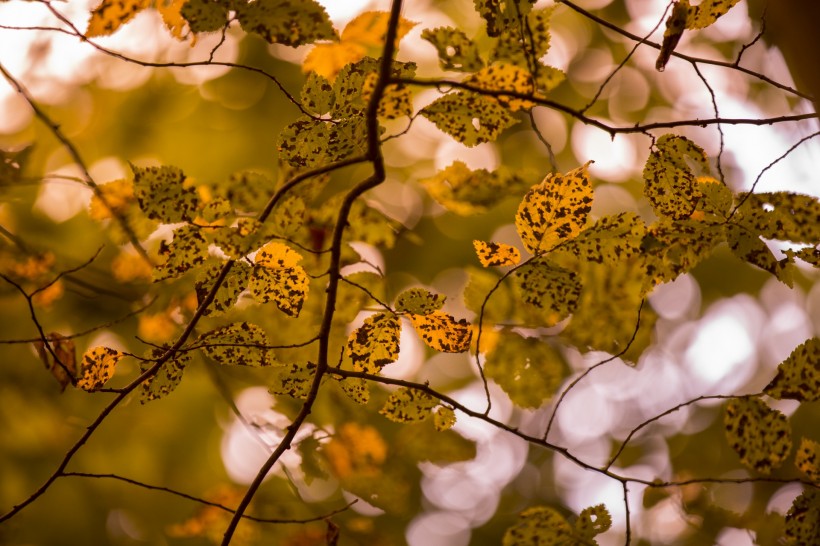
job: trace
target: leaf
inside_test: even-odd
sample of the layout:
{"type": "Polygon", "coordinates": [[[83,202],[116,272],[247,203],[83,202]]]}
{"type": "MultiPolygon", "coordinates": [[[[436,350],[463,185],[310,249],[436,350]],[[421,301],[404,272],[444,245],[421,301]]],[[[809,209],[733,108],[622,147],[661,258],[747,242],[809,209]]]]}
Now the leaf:
{"type": "Polygon", "coordinates": [[[803,402],[820,400],[820,338],[814,337],[795,348],[792,352],[778,367],[775,377],[765,388],[763,392],[776,399],[793,399],[803,402]]]}
{"type": "Polygon", "coordinates": [[[612,525],[612,519],[604,504],[600,504],[583,509],[574,525],[575,535],[583,539],[592,541],[594,537],[609,530],[612,525]]]}
{"type": "Polygon", "coordinates": [[[227,26],[228,22],[228,9],[223,3],[211,0],[187,0],[181,8],[180,13],[188,23],[191,30],[196,33],[205,32],[215,32],[221,30],[227,26]]]}
{"type": "Polygon", "coordinates": [[[655,285],[673,280],[683,273],[689,271],[712,254],[716,247],[725,240],[725,231],[722,225],[703,222],[689,219],[676,221],[664,218],[649,226],[647,235],[642,243],[647,276],[650,281],[648,289],[655,285]]]}
{"type": "Polygon", "coordinates": [[[546,67],[538,61],[548,53],[550,45],[550,20],[555,6],[551,7],[533,10],[526,15],[524,24],[517,23],[510,26],[500,33],[491,52],[491,60],[508,62],[536,73],[536,81],[540,72],[546,67]]]}
{"type": "Polygon", "coordinates": [[[788,249],[783,252],[790,258],[798,258],[816,267],[820,267],[820,249],[811,247],[805,248],[798,251],[788,249]]]}
{"type": "Polygon", "coordinates": [[[240,2],[235,5],[237,19],[244,31],[259,35],[270,43],[277,43],[293,47],[312,43],[319,40],[337,41],[337,35],[324,8],[314,0],[301,0],[296,4],[289,0],[256,0],[250,3],[240,2]]]}
{"type": "Polygon", "coordinates": [[[99,346],[89,350],[84,353],[81,366],[82,372],[77,382],[77,387],[90,392],[97,390],[103,387],[114,374],[116,364],[126,355],[114,349],[102,346],[99,346]]]}
{"type": "Polygon", "coordinates": [[[451,316],[440,311],[435,311],[427,315],[411,314],[409,317],[416,331],[421,338],[429,347],[442,352],[456,353],[467,351],[470,346],[472,331],[471,327],[465,319],[456,320],[451,316]]]}
{"type": "Polygon", "coordinates": [[[527,509],[520,513],[516,524],[506,530],[502,542],[502,546],[570,546],[574,545],[572,526],[555,510],[548,507],[538,506],[527,509]]]}
{"type": "Polygon", "coordinates": [[[774,275],[786,285],[792,288],[794,268],[792,259],[788,257],[778,261],[763,240],[757,236],[750,233],[744,228],[735,224],[725,224],[727,242],[732,251],[737,257],[774,275]]]}
{"type": "Polygon", "coordinates": [[[775,239],[815,245],[820,241],[820,201],[816,197],[788,192],[774,192],[772,193],[740,194],[742,203],[737,210],[737,223],[756,233],[766,239],[775,239]]]}
{"type": "Polygon", "coordinates": [[[687,25],[690,7],[687,0],[681,0],[672,4],[673,8],[671,13],[666,21],[666,27],[662,44],[656,63],[656,71],[663,72],[683,33],[687,25]]]}
{"type": "Polygon", "coordinates": [[[702,0],[697,6],[688,6],[688,0],[684,0],[681,4],[686,4],[688,8],[688,12],[685,26],[688,29],[702,29],[712,24],[721,16],[728,12],[740,0],[702,0]]]}
{"type": "Polygon", "coordinates": [[[732,206],[734,200],[734,196],[731,190],[721,181],[709,176],[699,176],[696,180],[701,196],[697,209],[717,216],[721,218],[726,218],[732,206]]]}
{"type": "Polygon", "coordinates": [[[405,458],[414,462],[429,462],[440,466],[474,459],[476,455],[476,445],[474,441],[465,438],[452,430],[441,431],[436,428],[435,419],[400,427],[391,445],[396,453],[400,453],[405,458]]]}
{"type": "Polygon", "coordinates": [[[473,245],[479,260],[484,267],[499,266],[513,266],[519,263],[521,258],[519,250],[513,246],[502,243],[486,242],[474,240],[473,245]]]}
{"type": "Polygon", "coordinates": [[[166,27],[175,39],[182,40],[185,34],[185,29],[187,26],[187,20],[181,15],[181,10],[188,0],[162,0],[154,2],[154,6],[161,16],[166,27]]]}
{"type": "Polygon", "coordinates": [[[429,315],[434,312],[440,310],[446,300],[446,296],[432,293],[422,288],[411,288],[400,293],[396,299],[396,311],[420,315],[429,315]]]}
{"type": "Polygon", "coordinates": [[[33,149],[33,145],[29,145],[18,149],[0,149],[0,189],[4,186],[19,183],[21,180],[23,172],[27,166],[33,149]]]}
{"type": "Polygon", "coordinates": [[[231,174],[224,185],[219,186],[221,193],[237,210],[247,212],[256,212],[262,209],[276,189],[276,182],[269,176],[263,173],[252,171],[239,171],[231,174]]]}
{"type": "Polygon", "coordinates": [[[34,342],[35,349],[40,359],[53,376],[61,386],[61,392],[64,392],[66,386],[72,383],[78,372],[76,360],[76,350],[74,342],[70,339],[55,332],[53,332],[45,336],[52,350],[49,351],[42,340],[34,342]]]}
{"type": "Polygon", "coordinates": [[[434,415],[434,426],[437,431],[445,431],[453,427],[456,422],[456,416],[454,410],[447,406],[440,406],[434,415]]]}
{"type": "Polygon", "coordinates": [[[209,257],[209,244],[202,234],[201,229],[191,225],[183,225],[175,230],[173,239],[169,244],[164,240],[160,243],[159,254],[165,261],[155,267],[153,274],[154,281],[159,281],[171,278],[177,278],[191,269],[204,263],[209,257]]]}
{"type": "Polygon", "coordinates": [[[280,134],[277,146],[281,159],[288,162],[291,166],[299,168],[311,168],[348,158],[365,152],[366,142],[362,136],[365,132],[364,120],[359,118],[346,119],[334,123],[316,120],[306,116],[302,116],[287,126],[280,134]]]}
{"type": "Polygon", "coordinates": [[[438,404],[437,400],[421,390],[405,387],[401,387],[393,393],[389,397],[382,408],[378,412],[392,421],[402,423],[417,423],[428,419],[431,415],[431,410],[438,404]]]}
{"type": "Polygon", "coordinates": [[[85,35],[88,38],[111,35],[116,31],[124,24],[128,22],[141,11],[151,6],[151,0],[103,0],[98,7],[93,10],[90,17],[85,35]]]}
{"type": "Polygon", "coordinates": [[[581,291],[581,284],[578,276],[575,272],[564,269],[545,259],[539,259],[532,261],[518,269],[513,273],[514,287],[518,299],[530,306],[542,320],[544,326],[551,326],[570,315],[576,308],[581,291]]]}
{"type": "Polygon", "coordinates": [[[704,150],[685,137],[667,134],[659,138],[656,143],[657,150],[652,152],[646,162],[643,172],[643,177],[645,181],[644,192],[657,215],[680,220],[687,218],[694,212],[701,196],[701,191],[694,172],[687,162],[688,158],[703,171],[708,172],[708,165],[704,150]]]}
{"type": "Polygon", "coordinates": [[[379,475],[382,465],[387,461],[388,447],[378,430],[371,426],[354,422],[348,422],[341,425],[330,441],[323,446],[323,453],[333,474],[337,477],[342,479],[349,478],[355,475],[379,475]]]}
{"type": "Polygon", "coordinates": [[[310,361],[306,363],[294,363],[283,365],[278,365],[274,367],[269,392],[274,395],[286,395],[296,399],[306,400],[315,377],[316,365],[310,361]]]}
{"type": "MultiPolygon", "coordinates": [[[[248,285],[251,270],[244,262],[235,262],[232,268],[221,284],[209,305],[204,312],[204,316],[219,316],[224,314],[232,308],[240,295],[248,285]]],[[[197,277],[195,288],[198,306],[202,304],[214,285],[224,264],[220,261],[201,270],[197,277]]]]}
{"type": "Polygon", "coordinates": [[[433,29],[425,29],[420,37],[432,44],[437,50],[441,70],[448,70],[466,72],[474,72],[482,68],[484,64],[480,57],[478,48],[474,42],[468,38],[464,32],[456,28],[450,27],[441,27],[433,29]]]}
{"type": "Polygon", "coordinates": [[[333,376],[339,381],[339,385],[342,391],[351,399],[357,403],[363,405],[367,405],[370,399],[370,390],[367,381],[362,378],[333,376]]]}
{"type": "Polygon", "coordinates": [[[785,518],[785,524],[786,543],[790,546],[804,546],[816,544],[820,541],[820,508],[820,493],[815,489],[808,488],[799,496],[795,499],[785,518]]]}
{"type": "Polygon", "coordinates": [[[515,220],[516,228],[527,250],[536,255],[549,251],[558,244],[577,235],[585,225],[591,208],[593,193],[587,168],[588,164],[563,174],[550,174],[539,184],[533,187],[525,196],[518,208],[515,220]]]}
{"type": "Polygon", "coordinates": [[[803,437],[797,450],[795,458],[795,467],[809,477],[809,479],[816,483],[820,483],[820,443],[807,438],[803,437]]]}
{"type": "Polygon", "coordinates": [[[262,303],[273,301],[281,311],[292,317],[298,316],[309,291],[309,280],[306,272],[298,263],[303,258],[300,254],[284,244],[275,241],[269,243],[259,250],[255,257],[255,264],[250,278],[249,289],[254,298],[262,303]]]}
{"type": "Polygon", "coordinates": [[[267,335],[261,327],[247,322],[239,322],[221,327],[201,335],[197,338],[196,345],[202,349],[206,355],[221,364],[226,365],[239,365],[259,367],[269,366],[274,363],[273,351],[264,348],[270,344],[267,335]]]}
{"type": "Polygon", "coordinates": [[[517,406],[524,408],[537,408],[550,399],[560,386],[568,371],[566,363],[560,352],[548,342],[537,338],[525,338],[515,333],[504,333],[486,359],[484,366],[484,375],[497,383],[517,406]]]}
{"type": "Polygon", "coordinates": [[[179,168],[171,166],[151,167],[143,168],[131,165],[134,176],[134,192],[138,200],[140,207],[148,217],[166,223],[191,222],[195,219],[199,203],[196,188],[188,185],[186,177],[179,168]]]}
{"type": "Polygon", "coordinates": [[[514,0],[503,2],[496,0],[474,0],[475,7],[478,12],[485,21],[487,26],[487,34],[492,37],[498,36],[501,32],[511,27],[517,27],[520,23],[520,18],[527,15],[531,10],[534,0],[514,0]]]}
{"type": "MultiPolygon", "coordinates": [[[[139,401],[143,404],[167,396],[179,385],[185,368],[192,360],[189,352],[176,352],[172,358],[163,363],[155,375],[145,380],[141,385],[141,396],[139,401]]],[[[147,358],[156,359],[162,356],[169,348],[159,347],[150,350],[147,358]]],[[[153,367],[154,363],[149,360],[140,363],[141,373],[153,367]]]]}
{"type": "MultiPolygon", "coordinates": [[[[536,96],[535,88],[531,72],[527,68],[505,63],[495,63],[483,68],[465,80],[466,84],[482,89],[495,92],[512,92],[518,94],[531,95],[536,96]]],[[[534,102],[515,97],[501,95],[491,98],[512,112],[522,110],[529,110],[535,106],[534,102]]]]}
{"type": "Polygon", "coordinates": [[[456,160],[451,165],[428,178],[422,179],[421,183],[433,199],[450,211],[463,216],[485,212],[509,195],[514,195],[525,190],[528,186],[527,182],[521,177],[510,173],[502,168],[491,172],[484,169],[470,170],[465,163],[456,160]]]}
{"type": "Polygon", "coordinates": [[[354,370],[377,374],[386,365],[393,362],[398,358],[399,350],[399,339],[401,327],[398,318],[394,315],[386,313],[377,313],[367,318],[362,325],[349,335],[347,346],[347,351],[351,359],[354,370]]]}
{"type": "Polygon", "coordinates": [[[492,99],[472,93],[462,92],[454,92],[439,98],[421,110],[420,114],[436,125],[438,129],[449,135],[459,142],[469,147],[475,146],[481,143],[493,141],[506,129],[518,122],[508,109],[492,99]]]}
{"type": "Polygon", "coordinates": [[[467,308],[478,315],[483,311],[483,325],[504,323],[515,314],[516,297],[510,283],[500,283],[485,304],[485,300],[500,278],[495,274],[488,271],[471,268],[468,270],[469,280],[464,292],[464,300],[467,308]]]}
{"type": "MultiPolygon", "coordinates": [[[[310,72],[307,77],[300,94],[302,106],[311,112],[317,115],[324,115],[330,112],[335,103],[335,96],[331,82],[322,74],[315,72],[310,72]]],[[[314,47],[328,46],[333,44],[321,44],[314,47]]],[[[306,69],[307,58],[302,68],[306,69]]]]}
{"type": "Polygon", "coordinates": [[[641,251],[641,244],[647,233],[647,228],[640,216],[631,212],[622,212],[615,215],[602,217],[593,224],[582,231],[575,237],[562,244],[553,251],[552,255],[558,255],[568,254],[580,259],[613,265],[623,260],[633,257],[641,251]]]}
{"type": "MultiPolygon", "coordinates": [[[[384,45],[390,13],[385,11],[365,11],[350,21],[342,32],[341,37],[341,42],[355,42],[371,48],[380,48],[384,45]]],[[[399,16],[396,39],[397,43],[411,30],[418,24],[399,16]]]]}
{"type": "Polygon", "coordinates": [[[785,415],[771,408],[759,399],[749,398],[732,400],[726,407],[724,422],[728,442],[738,454],[742,463],[749,468],[765,475],[781,465],[790,452],[792,445],[790,426],[785,415]]]}
{"type": "Polygon", "coordinates": [[[323,461],[320,456],[321,444],[315,437],[311,435],[298,442],[297,447],[297,451],[300,457],[301,461],[300,467],[303,471],[305,482],[309,486],[315,478],[326,480],[330,477],[323,461]]]}

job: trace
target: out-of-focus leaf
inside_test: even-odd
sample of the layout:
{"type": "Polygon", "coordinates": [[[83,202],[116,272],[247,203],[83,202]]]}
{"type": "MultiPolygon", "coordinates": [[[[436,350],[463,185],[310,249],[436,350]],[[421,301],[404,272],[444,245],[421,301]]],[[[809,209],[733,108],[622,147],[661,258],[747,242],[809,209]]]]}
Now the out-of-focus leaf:
{"type": "Polygon", "coordinates": [[[537,408],[550,399],[560,386],[568,371],[566,363],[560,352],[547,341],[534,338],[525,338],[512,333],[502,335],[492,351],[488,354],[484,367],[485,376],[496,382],[517,406],[525,408],[537,408]]]}
{"type": "Polygon", "coordinates": [[[816,483],[820,483],[820,443],[807,438],[803,437],[797,450],[795,458],[795,465],[798,469],[809,477],[809,479],[816,483]]]}
{"type": "Polygon", "coordinates": [[[76,348],[74,342],[70,339],[55,332],[47,335],[46,338],[51,348],[50,352],[42,341],[38,341],[33,344],[40,359],[55,378],[61,386],[61,393],[69,383],[70,385],[78,373],[76,358],[76,348]]]}
{"type": "Polygon", "coordinates": [[[196,33],[203,32],[212,32],[219,31],[227,25],[228,15],[228,8],[224,3],[211,0],[187,0],[181,8],[180,13],[188,23],[191,30],[196,33]]]}
{"type": "Polygon", "coordinates": [[[511,173],[502,168],[491,172],[484,169],[470,170],[464,162],[456,160],[451,165],[428,178],[422,179],[421,183],[433,199],[452,212],[465,216],[485,212],[504,198],[508,196],[513,196],[524,192],[528,186],[527,181],[520,176],[511,173]]]}
{"type": "Polygon", "coordinates": [[[111,35],[123,25],[133,19],[137,14],[151,5],[151,0],[103,0],[91,13],[87,29],[84,35],[88,38],[111,35]]]}
{"type": "Polygon", "coordinates": [[[573,529],[565,519],[555,510],[549,507],[537,506],[525,510],[519,515],[517,523],[506,530],[502,542],[503,546],[546,546],[550,545],[559,546],[570,546],[574,544],[573,537],[573,529]]]}
{"type": "Polygon", "coordinates": [[[440,67],[444,70],[448,70],[464,72],[474,72],[482,68],[484,64],[480,57],[478,48],[474,42],[468,38],[464,32],[456,28],[450,27],[441,27],[433,29],[427,29],[423,31],[421,37],[433,45],[437,49],[440,67]]]}
{"type": "Polygon", "coordinates": [[[314,0],[301,0],[297,5],[288,0],[258,0],[248,3],[240,2],[235,5],[237,19],[246,32],[257,34],[270,43],[277,43],[293,47],[311,43],[320,40],[337,41],[337,35],[324,7],[314,0]]]}

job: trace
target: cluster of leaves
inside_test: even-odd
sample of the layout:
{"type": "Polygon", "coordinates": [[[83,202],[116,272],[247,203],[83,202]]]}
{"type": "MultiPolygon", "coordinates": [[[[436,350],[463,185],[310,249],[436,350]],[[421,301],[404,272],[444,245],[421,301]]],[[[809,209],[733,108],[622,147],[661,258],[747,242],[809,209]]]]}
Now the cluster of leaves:
{"type": "MultiPolygon", "coordinates": [[[[533,1],[474,1],[485,24],[484,35],[472,38],[455,26],[424,29],[420,35],[436,49],[441,70],[463,74],[460,85],[417,110],[412,89],[417,65],[393,60],[392,52],[415,24],[394,14],[366,11],[337,33],[323,8],[316,1],[244,0],[104,0],[91,14],[85,38],[112,34],[141,11],[155,6],[171,34],[181,40],[209,32],[226,32],[235,20],[243,31],[282,46],[312,45],[302,67],[306,73],[298,105],[302,114],[285,126],[276,139],[281,169],[276,176],[243,170],[223,180],[198,181],[173,165],[130,165],[131,176],[95,186],[88,214],[118,249],[110,264],[112,277],[165,309],[138,315],[138,335],[151,346],[141,354],[104,346],[89,347],[78,360],[73,338],[41,331],[35,351],[63,388],[119,393],[104,415],[137,388],[144,404],[170,396],[196,361],[255,369],[292,423],[269,463],[273,465],[309,419],[316,430],[298,443],[305,479],[334,477],[340,486],[394,516],[411,514],[410,497],[419,495],[419,461],[446,464],[475,457],[475,445],[451,430],[462,415],[489,419],[423,383],[391,379],[389,366],[400,359],[402,331],[412,331],[431,352],[471,354],[482,380],[495,382],[518,408],[536,409],[555,398],[570,373],[567,354],[600,350],[634,364],[653,340],[656,317],[644,302],[653,289],[694,269],[722,248],[791,287],[797,274],[796,260],[820,267],[820,200],[793,192],[737,193],[711,171],[710,159],[697,143],[679,134],[656,137],[643,169],[643,191],[653,215],[624,212],[592,217],[595,186],[587,163],[564,173],[553,172],[533,186],[526,171],[472,169],[459,160],[420,182],[431,198],[459,217],[486,213],[508,195],[521,196],[512,221],[521,245],[475,239],[472,245],[481,268],[470,266],[463,301],[476,318],[472,323],[445,310],[446,296],[421,287],[402,287],[393,298],[384,271],[349,273],[343,267],[366,262],[351,243],[364,243],[386,252],[402,238],[402,226],[359,197],[385,180],[380,146],[388,120],[424,118],[466,147],[494,141],[562,83],[566,75],[542,61],[549,48],[552,7],[535,9],[533,1]],[[369,161],[376,175],[340,191],[330,175],[341,168],[369,161]],[[777,258],[766,243],[773,240],[796,245],[777,258]],[[333,396],[334,410],[322,410],[316,403],[320,392],[333,396]],[[125,387],[109,388],[111,378],[131,374],[125,387]],[[375,426],[373,413],[388,420],[375,426]],[[130,371],[116,372],[136,360],[130,371]]],[[[820,395],[820,339],[812,338],[795,349],[760,396],[733,398],[725,407],[725,438],[749,472],[768,477],[794,454],[793,467],[813,486],[820,484],[819,441],[803,436],[795,450],[789,420],[763,398],[815,403],[820,395]]],[[[503,534],[503,544],[591,544],[613,524],[607,507],[596,504],[569,521],[556,507],[536,506],[525,509],[503,534]]],[[[19,245],[0,254],[3,278],[18,289],[34,311],[56,300],[53,254],[27,255],[19,245]]],[[[657,67],[662,71],[684,29],[701,29],[713,23],[737,2],[704,1],[694,7],[684,0],[673,7],[657,67]]],[[[810,544],[819,536],[820,500],[815,488],[798,496],[785,520],[785,538],[792,544],[810,544]]],[[[214,535],[214,527],[227,524],[211,511],[173,529],[176,536],[214,535]]],[[[0,173],[3,182],[18,180],[28,151],[3,152],[0,173]]],[[[581,462],[582,466],[621,481],[652,484],[581,462]]],[[[247,501],[230,522],[224,539],[229,542],[247,501]]],[[[567,451],[546,442],[546,437],[529,441],[565,455],[567,451]]],[[[334,545],[340,534],[335,525],[326,537],[334,545]]]]}

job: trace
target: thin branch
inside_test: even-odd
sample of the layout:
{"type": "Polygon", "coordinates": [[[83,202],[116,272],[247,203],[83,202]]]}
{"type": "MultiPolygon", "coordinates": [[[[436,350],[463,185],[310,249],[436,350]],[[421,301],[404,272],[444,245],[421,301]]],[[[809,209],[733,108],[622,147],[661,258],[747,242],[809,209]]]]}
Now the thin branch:
{"type": "Polygon", "coordinates": [[[631,518],[629,501],[628,496],[628,481],[622,482],[623,495],[625,511],[625,546],[630,546],[631,542],[631,518]]]}
{"type": "MultiPolygon", "coordinates": [[[[725,185],[725,177],[722,166],[722,159],[724,151],[725,141],[725,137],[722,126],[718,123],[717,128],[719,135],[719,151],[716,157],[716,164],[720,179],[725,185]]],[[[720,118],[720,115],[716,95],[714,90],[697,65],[693,65],[694,70],[706,88],[711,98],[715,118],[720,118]]]]}

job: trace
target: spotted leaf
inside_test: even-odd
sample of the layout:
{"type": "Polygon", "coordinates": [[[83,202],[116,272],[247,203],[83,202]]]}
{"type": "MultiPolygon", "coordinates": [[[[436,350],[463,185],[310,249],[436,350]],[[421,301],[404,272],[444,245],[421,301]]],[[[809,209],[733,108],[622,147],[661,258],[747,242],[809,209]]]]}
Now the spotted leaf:
{"type": "Polygon", "coordinates": [[[433,29],[427,29],[422,32],[421,37],[433,45],[437,49],[440,67],[444,70],[467,72],[474,72],[482,68],[484,64],[480,57],[477,45],[462,31],[456,28],[448,27],[440,27],[433,29]]]}
{"type": "Polygon", "coordinates": [[[642,219],[637,214],[629,212],[623,212],[615,215],[603,217],[582,231],[575,237],[560,245],[554,252],[558,254],[568,254],[581,259],[599,263],[613,264],[636,255],[641,251],[641,244],[647,233],[646,227],[642,219]]]}
{"type": "Polygon", "coordinates": [[[514,288],[519,299],[535,310],[540,317],[544,326],[551,326],[570,315],[576,309],[581,291],[581,283],[577,273],[564,269],[545,259],[541,259],[532,261],[516,270],[513,276],[514,288]]]}
{"type": "Polygon", "coordinates": [[[499,34],[490,55],[491,60],[511,63],[523,68],[532,68],[531,72],[536,73],[536,80],[544,67],[538,60],[546,55],[550,46],[550,19],[554,10],[554,6],[546,8],[533,10],[526,15],[525,24],[515,24],[507,27],[499,34]]]}
{"type": "Polygon", "coordinates": [[[776,399],[794,399],[802,402],[820,400],[820,338],[814,337],[795,348],[789,356],[779,365],[774,379],[765,387],[764,392],[776,399]]]}
{"type": "Polygon", "coordinates": [[[237,322],[200,335],[196,342],[196,346],[201,347],[207,356],[224,365],[239,365],[260,367],[273,365],[273,354],[271,350],[266,348],[269,344],[268,336],[259,326],[245,322],[237,322]]]}
{"type": "Polygon", "coordinates": [[[731,446],[738,454],[742,463],[749,468],[765,475],[781,465],[790,452],[792,445],[790,426],[785,415],[771,408],[759,399],[750,398],[733,400],[726,407],[724,422],[727,438],[731,446]]]}
{"type": "Polygon", "coordinates": [[[493,141],[506,129],[518,122],[509,110],[497,101],[473,93],[463,92],[454,92],[441,97],[422,109],[420,113],[445,133],[464,145],[471,147],[481,143],[493,141]]]}
{"type": "Polygon", "coordinates": [[[386,313],[377,313],[367,318],[364,324],[351,333],[347,345],[348,354],[355,370],[371,373],[377,373],[386,365],[393,362],[398,358],[399,348],[399,339],[401,327],[398,318],[394,315],[386,313]]]}
{"type": "Polygon", "coordinates": [[[187,178],[179,168],[171,166],[150,167],[144,168],[131,165],[134,176],[134,192],[138,200],[140,207],[148,217],[166,223],[191,222],[196,217],[199,206],[199,200],[196,188],[189,184],[187,178]]]}
{"type": "Polygon", "coordinates": [[[34,343],[35,350],[43,363],[60,385],[62,393],[66,386],[72,383],[73,380],[78,374],[76,358],[76,348],[74,342],[69,338],[55,332],[47,335],[46,338],[51,348],[51,352],[47,349],[43,341],[38,341],[34,343]]]}
{"type": "MultiPolygon", "coordinates": [[[[186,366],[190,363],[191,359],[190,353],[185,352],[181,353],[178,352],[170,359],[163,363],[155,375],[145,380],[141,385],[141,398],[140,400],[142,404],[165,397],[169,394],[179,385],[186,366]]],[[[163,355],[167,350],[167,348],[153,348],[149,353],[149,358],[156,359],[163,355]]],[[[140,364],[141,371],[144,372],[151,368],[154,363],[149,360],[140,364]]]]}
{"type": "MultiPolygon", "coordinates": [[[[236,302],[239,296],[248,285],[251,270],[244,262],[235,262],[233,266],[219,287],[211,302],[204,312],[205,316],[219,316],[229,311],[236,302]]],[[[212,289],[224,264],[221,262],[211,264],[200,272],[195,283],[195,289],[198,305],[202,305],[206,297],[212,289]]]]}
{"type": "Polygon", "coordinates": [[[278,365],[273,368],[273,375],[269,389],[270,393],[276,395],[286,395],[296,399],[305,400],[309,393],[315,375],[316,365],[310,361],[306,363],[294,363],[283,365],[278,365]]]}
{"type": "Polygon", "coordinates": [[[742,194],[740,198],[742,202],[737,211],[738,218],[737,223],[766,239],[775,239],[816,245],[820,240],[820,201],[817,197],[787,192],[772,192],[774,193],[742,194]]]}
{"type": "Polygon", "coordinates": [[[91,13],[85,36],[89,38],[103,36],[111,35],[140,12],[151,5],[151,0],[103,0],[91,13]]]}
{"type": "Polygon", "coordinates": [[[593,198],[593,192],[587,168],[588,164],[564,174],[550,174],[539,184],[533,187],[525,196],[518,208],[515,220],[516,229],[527,250],[537,255],[548,251],[561,242],[570,239],[580,233],[587,221],[593,198]]]}
{"type": "Polygon", "coordinates": [[[727,242],[732,251],[737,257],[774,275],[791,288],[793,284],[793,276],[794,270],[792,258],[786,257],[781,260],[777,260],[763,240],[758,236],[735,224],[725,224],[727,242]]]}
{"type": "Polygon", "coordinates": [[[734,196],[731,190],[721,181],[709,176],[701,176],[696,179],[701,196],[701,200],[698,204],[697,209],[709,214],[712,214],[725,219],[730,210],[734,200],[734,196]]]}
{"type": "Polygon", "coordinates": [[[720,17],[729,11],[740,0],[702,0],[697,6],[689,6],[688,0],[684,0],[680,3],[687,5],[688,11],[685,25],[687,29],[702,29],[712,24],[720,17]]]}
{"type": "Polygon", "coordinates": [[[192,225],[183,225],[175,230],[173,240],[169,243],[163,240],[160,244],[159,255],[164,261],[156,266],[153,272],[153,277],[155,281],[179,277],[191,269],[203,264],[209,256],[208,243],[200,229],[192,225]]]}
{"type": "Polygon", "coordinates": [[[451,165],[432,176],[421,180],[422,184],[433,199],[450,211],[463,216],[485,212],[508,196],[515,195],[525,190],[528,186],[527,181],[520,176],[510,173],[503,168],[491,172],[484,169],[470,170],[465,163],[456,160],[451,165]]]}
{"type": "Polygon", "coordinates": [[[379,413],[393,421],[403,423],[417,423],[426,420],[432,415],[431,410],[439,403],[436,399],[421,390],[404,387],[401,387],[393,393],[392,393],[382,408],[379,413]]]}
{"type": "Polygon", "coordinates": [[[440,311],[436,311],[427,315],[411,314],[410,319],[417,333],[428,346],[438,351],[454,353],[467,351],[470,346],[472,331],[471,327],[465,319],[456,320],[451,316],[440,311]]]}
{"type": "Polygon", "coordinates": [[[292,317],[298,316],[309,290],[309,281],[306,271],[297,263],[303,259],[301,255],[286,245],[276,242],[271,242],[266,245],[256,254],[254,267],[250,278],[249,289],[254,298],[263,303],[273,301],[281,311],[292,317]]]}
{"type": "Polygon", "coordinates": [[[437,431],[445,431],[453,427],[456,422],[456,416],[454,410],[447,406],[440,406],[434,415],[434,426],[437,431]]]}
{"type": "Polygon", "coordinates": [[[116,364],[126,355],[114,349],[102,346],[98,346],[85,352],[82,358],[81,365],[81,375],[77,382],[77,387],[87,391],[94,391],[103,387],[114,374],[116,364]]]}
{"type": "Polygon", "coordinates": [[[820,443],[807,438],[803,437],[797,450],[795,458],[795,465],[798,469],[809,477],[814,483],[820,483],[820,443]]]}
{"type": "Polygon", "coordinates": [[[475,7],[478,12],[485,21],[487,26],[486,29],[489,36],[493,37],[497,36],[506,29],[520,26],[520,17],[525,17],[531,10],[535,0],[515,0],[503,2],[496,0],[474,0],[475,7]]]}
{"type": "Polygon", "coordinates": [[[291,166],[299,168],[310,168],[344,159],[365,151],[365,139],[361,137],[366,132],[363,118],[356,118],[344,119],[334,123],[314,119],[307,116],[302,116],[287,126],[280,134],[277,146],[281,159],[287,161],[291,166]]]}
{"type": "Polygon", "coordinates": [[[673,280],[683,273],[689,271],[712,254],[716,247],[725,240],[725,231],[722,225],[688,219],[676,221],[664,217],[648,227],[648,232],[641,245],[648,283],[647,290],[659,284],[673,280]]]}
{"type": "Polygon", "coordinates": [[[234,6],[239,23],[246,32],[257,34],[270,43],[276,43],[294,47],[322,40],[336,41],[338,38],[326,11],[316,0],[302,0],[295,2],[288,0],[257,0],[249,3],[236,2],[234,6]]]}
{"type": "Polygon", "coordinates": [[[536,506],[525,510],[519,514],[517,523],[506,530],[502,542],[503,546],[564,545],[569,546],[575,543],[573,539],[573,529],[560,513],[550,507],[536,506]]]}
{"type": "Polygon", "coordinates": [[[806,546],[820,543],[820,492],[813,488],[807,488],[802,494],[795,499],[785,518],[785,529],[786,545],[791,546],[806,546]]]}
{"type": "Polygon", "coordinates": [[[440,309],[444,304],[446,300],[446,296],[432,293],[422,288],[411,288],[400,293],[396,299],[396,311],[420,315],[428,315],[440,309]]]}
{"type": "Polygon", "coordinates": [[[574,524],[574,529],[576,537],[591,541],[596,536],[609,530],[612,525],[612,518],[604,504],[600,504],[582,510],[574,524]]]}
{"type": "Polygon", "coordinates": [[[656,70],[661,72],[665,70],[666,65],[675,49],[685,29],[689,15],[689,8],[688,0],[681,0],[683,1],[673,2],[673,9],[666,21],[663,40],[656,63],[656,70]]]}
{"type": "Polygon", "coordinates": [[[484,267],[499,266],[508,266],[517,265],[520,261],[521,256],[519,250],[513,246],[501,243],[485,242],[478,240],[474,240],[473,245],[479,260],[484,267]]]}
{"type": "Polygon", "coordinates": [[[569,371],[560,352],[547,341],[535,338],[525,338],[515,333],[504,333],[486,359],[484,370],[485,375],[499,385],[516,405],[523,408],[537,408],[550,399],[560,386],[569,371]]]}
{"type": "Polygon", "coordinates": [[[348,377],[346,378],[333,376],[339,381],[339,385],[342,391],[350,398],[358,404],[365,405],[370,401],[370,391],[369,386],[366,380],[362,378],[348,377]]]}
{"type": "Polygon", "coordinates": [[[651,153],[645,164],[643,175],[645,183],[644,192],[658,216],[665,216],[675,219],[689,218],[695,210],[701,195],[701,191],[695,174],[687,161],[691,161],[702,171],[709,172],[705,153],[699,146],[684,137],[673,135],[664,135],[655,142],[657,149],[651,153]]]}
{"type": "Polygon", "coordinates": [[[218,31],[227,26],[228,22],[228,9],[225,4],[211,0],[187,0],[179,12],[187,22],[191,30],[196,33],[203,32],[213,32],[218,31]]]}

